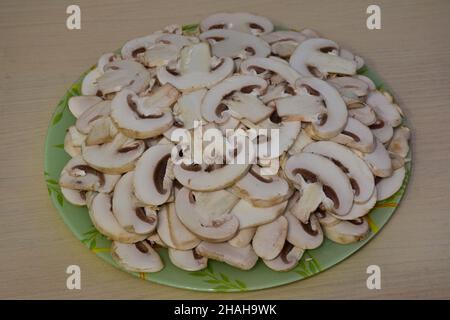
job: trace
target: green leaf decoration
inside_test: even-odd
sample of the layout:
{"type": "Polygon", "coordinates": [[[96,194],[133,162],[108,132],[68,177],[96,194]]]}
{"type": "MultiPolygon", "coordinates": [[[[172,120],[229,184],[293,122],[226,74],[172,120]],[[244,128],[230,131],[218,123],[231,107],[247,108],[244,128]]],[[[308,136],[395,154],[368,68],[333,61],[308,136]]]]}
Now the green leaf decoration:
{"type": "Polygon", "coordinates": [[[297,266],[297,267],[292,270],[294,272],[298,274],[303,278],[306,278],[311,276],[321,271],[321,268],[317,260],[313,257],[309,251],[306,251],[297,266]]]}
{"type": "Polygon", "coordinates": [[[63,114],[62,110],[61,112],[57,113],[53,119],[52,124],[53,126],[57,124],[61,121],[63,114]]]}
{"type": "Polygon", "coordinates": [[[56,148],[63,149],[64,149],[64,144],[57,144],[53,146],[56,148]]]}
{"type": "Polygon", "coordinates": [[[80,241],[84,244],[91,250],[97,249],[96,248],[98,240],[102,239],[106,239],[106,237],[102,234],[94,227],[93,228],[83,234],[84,238],[80,241]]]}
{"type": "Polygon", "coordinates": [[[184,25],[182,26],[182,30],[183,34],[187,35],[191,35],[195,34],[199,32],[199,24],[187,24],[189,25],[184,25]]]}
{"type": "Polygon", "coordinates": [[[61,193],[57,193],[57,200],[60,206],[63,206],[64,204],[64,198],[61,193]]]}
{"type": "Polygon", "coordinates": [[[199,271],[191,272],[189,274],[195,277],[203,277],[205,283],[212,284],[217,284],[217,286],[213,287],[212,290],[219,291],[247,291],[247,285],[243,281],[235,279],[230,279],[230,277],[225,274],[221,272],[219,273],[215,273],[210,262],[207,268],[203,270],[199,271]]]}

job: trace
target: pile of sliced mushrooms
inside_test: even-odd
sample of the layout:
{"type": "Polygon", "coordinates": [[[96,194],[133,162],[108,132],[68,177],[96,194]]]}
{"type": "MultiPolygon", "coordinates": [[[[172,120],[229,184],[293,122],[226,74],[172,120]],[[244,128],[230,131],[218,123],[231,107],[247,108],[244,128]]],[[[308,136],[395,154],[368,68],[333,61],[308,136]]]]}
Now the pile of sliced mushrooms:
{"type": "Polygon", "coordinates": [[[66,151],[72,158],[63,169],[59,181],[64,196],[72,205],[87,206],[93,225],[112,242],[111,253],[116,262],[126,270],[138,272],[158,272],[164,267],[156,247],[166,247],[172,264],[184,270],[193,271],[205,268],[209,259],[221,261],[240,269],[249,270],[261,259],[267,267],[277,271],[288,271],[295,267],[305,250],[319,248],[325,237],[341,245],[361,241],[370,231],[365,217],[378,201],[389,198],[400,188],[405,176],[405,164],[408,160],[410,130],[402,125],[403,113],[389,93],[378,90],[370,79],[356,73],[364,64],[364,60],[312,30],[292,31],[274,31],[274,26],[267,18],[246,13],[220,13],[209,16],[201,22],[197,32],[186,33],[177,24],[125,43],[120,54],[110,53],[101,56],[95,68],[88,73],[82,83],[82,95],[69,99],[69,108],[77,122],[68,129],[64,145],[66,151]],[[170,137],[175,128],[193,129],[196,121],[224,132],[228,129],[279,128],[279,151],[269,159],[260,159],[254,164],[225,164],[217,166],[175,164],[171,157],[171,150],[176,144],[170,137]],[[281,164],[277,174],[263,176],[260,171],[275,159],[281,164]]]}

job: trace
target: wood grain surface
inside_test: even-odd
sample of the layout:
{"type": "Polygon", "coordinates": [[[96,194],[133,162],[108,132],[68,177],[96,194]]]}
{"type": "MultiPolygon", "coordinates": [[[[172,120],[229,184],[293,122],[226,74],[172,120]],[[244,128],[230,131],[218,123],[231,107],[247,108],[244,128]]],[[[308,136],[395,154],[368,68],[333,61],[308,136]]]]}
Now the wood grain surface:
{"type": "Polygon", "coordinates": [[[82,30],[66,30],[66,8],[72,1],[24,1],[2,0],[0,4],[0,147],[0,298],[88,298],[187,299],[344,298],[450,298],[450,84],[450,1],[376,1],[382,10],[382,30],[369,31],[366,27],[366,7],[375,1],[320,1],[244,0],[210,1],[177,0],[125,1],[76,1],[82,11],[82,30]],[[247,11],[267,16],[277,23],[299,28],[311,27],[364,57],[368,65],[376,70],[391,88],[406,114],[412,130],[413,170],[405,198],[391,220],[375,239],[350,258],[329,270],[304,281],[268,290],[235,294],[199,293],[157,285],[134,278],[104,262],[89,251],[72,235],[51,204],[43,177],[44,139],[50,118],[59,99],[74,80],[103,53],[118,48],[127,40],[150,33],[167,24],[196,22],[210,13],[219,11],[247,11]],[[67,291],[65,268],[71,264],[80,265],[82,272],[82,290],[67,291]],[[382,272],[382,290],[366,289],[366,267],[372,264],[380,265],[382,272]]]}

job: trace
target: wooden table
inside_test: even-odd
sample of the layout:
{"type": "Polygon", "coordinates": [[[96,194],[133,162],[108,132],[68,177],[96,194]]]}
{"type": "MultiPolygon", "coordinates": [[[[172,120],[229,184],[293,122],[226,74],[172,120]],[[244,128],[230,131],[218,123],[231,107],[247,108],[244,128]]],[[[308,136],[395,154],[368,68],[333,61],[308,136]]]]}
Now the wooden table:
{"type": "Polygon", "coordinates": [[[370,31],[366,28],[366,7],[374,1],[285,1],[278,0],[176,1],[78,1],[82,14],[82,30],[66,30],[66,7],[73,2],[59,1],[2,1],[0,5],[1,114],[0,119],[0,144],[2,149],[0,167],[0,298],[135,298],[142,299],[175,298],[182,299],[335,298],[450,298],[450,169],[450,34],[448,25],[450,1],[376,1],[382,10],[382,29],[370,31]],[[393,90],[412,127],[413,173],[406,195],[400,207],[382,232],[362,250],[330,270],[307,280],[269,290],[236,294],[197,293],[158,285],[136,279],[110,266],[90,252],[73,236],[57,214],[49,199],[43,177],[44,138],[51,115],[59,99],[72,82],[103,53],[119,47],[128,39],[147,34],[169,23],[192,23],[216,11],[248,11],[267,16],[276,22],[296,27],[309,27],[319,30],[322,34],[365,57],[367,64],[375,69],[393,90]],[[82,272],[82,290],[67,291],[65,268],[71,264],[80,265],[82,272]],[[382,271],[382,290],[366,289],[366,266],[378,264],[382,271]]]}

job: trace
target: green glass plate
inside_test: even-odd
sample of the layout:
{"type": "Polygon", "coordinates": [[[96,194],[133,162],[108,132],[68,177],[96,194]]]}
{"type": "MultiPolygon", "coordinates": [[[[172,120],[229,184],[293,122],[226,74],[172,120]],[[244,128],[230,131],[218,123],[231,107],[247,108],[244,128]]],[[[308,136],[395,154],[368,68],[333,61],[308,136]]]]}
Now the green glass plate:
{"type": "MultiPolygon", "coordinates": [[[[308,278],[329,268],[344,260],[362,247],[375,236],[387,222],[398,206],[404,194],[411,170],[411,160],[406,164],[406,175],[402,186],[398,192],[388,199],[377,203],[375,207],[368,216],[370,228],[370,233],[363,241],[347,245],[340,245],[325,239],[323,244],[317,249],[306,251],[299,263],[294,269],[288,272],[275,272],[266,267],[261,260],[253,269],[248,271],[243,271],[219,262],[210,260],[207,269],[195,272],[189,272],[178,269],[169,261],[166,249],[158,249],[165,265],[164,269],[157,273],[129,273],[144,280],[175,287],[201,291],[229,292],[248,291],[268,288],[290,283],[308,278]]],[[[45,146],[45,178],[50,198],[59,214],[74,234],[89,250],[115,267],[120,268],[111,257],[109,250],[111,242],[95,229],[89,217],[87,208],[74,206],[65,200],[58,185],[58,181],[61,170],[71,157],[64,152],[64,138],[67,129],[75,123],[75,118],[68,109],[68,99],[73,96],[81,95],[81,83],[88,70],[73,84],[60,101],[51,119],[47,134],[45,146]]],[[[377,75],[372,71],[365,67],[357,72],[371,78],[379,90],[388,90],[377,75]]],[[[196,33],[197,25],[183,26],[184,33],[196,33]]]]}

